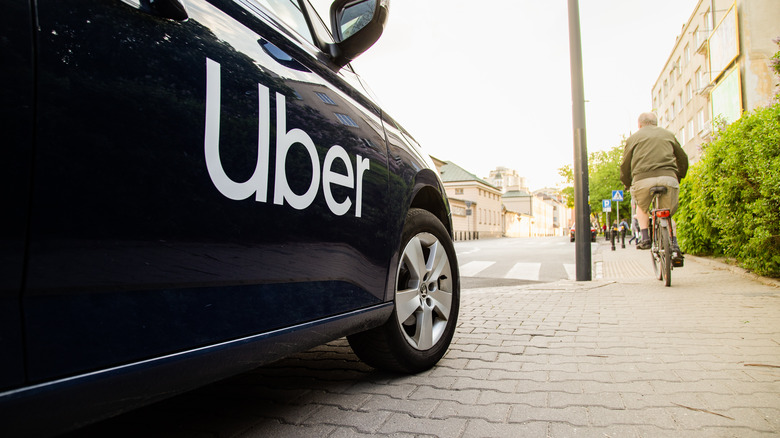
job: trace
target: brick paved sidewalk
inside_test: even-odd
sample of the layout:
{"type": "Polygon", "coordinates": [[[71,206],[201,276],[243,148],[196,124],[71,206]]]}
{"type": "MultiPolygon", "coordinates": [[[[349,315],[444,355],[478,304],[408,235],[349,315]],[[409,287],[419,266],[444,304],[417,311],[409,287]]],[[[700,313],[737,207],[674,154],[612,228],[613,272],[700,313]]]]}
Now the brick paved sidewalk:
{"type": "Polygon", "coordinates": [[[336,341],[269,366],[158,405],[150,421],[144,410],[124,416],[114,430],[97,427],[90,431],[96,435],[121,431],[127,436],[316,437],[394,436],[481,437],[737,437],[777,436],[780,432],[780,289],[741,276],[726,268],[688,256],[685,268],[674,270],[670,289],[652,277],[648,252],[627,248],[613,252],[601,243],[594,261],[606,268],[604,278],[590,282],[565,282],[463,291],[460,323],[451,349],[436,368],[416,376],[398,376],[377,372],[357,361],[344,340],[336,341]],[[620,271],[620,265],[633,267],[620,271]]]}

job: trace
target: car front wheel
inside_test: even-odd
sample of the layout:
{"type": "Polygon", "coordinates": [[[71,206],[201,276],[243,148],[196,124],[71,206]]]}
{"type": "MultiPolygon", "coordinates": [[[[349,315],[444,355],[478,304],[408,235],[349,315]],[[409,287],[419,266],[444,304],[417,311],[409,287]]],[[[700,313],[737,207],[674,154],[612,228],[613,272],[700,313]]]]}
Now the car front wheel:
{"type": "Polygon", "coordinates": [[[454,333],[459,309],[460,287],[458,268],[453,242],[440,220],[428,211],[412,208],[407,216],[402,236],[400,257],[395,284],[394,310],[389,320],[380,327],[348,337],[350,345],[359,358],[373,367],[394,372],[416,373],[430,368],[438,362],[446,352],[454,333]]]}

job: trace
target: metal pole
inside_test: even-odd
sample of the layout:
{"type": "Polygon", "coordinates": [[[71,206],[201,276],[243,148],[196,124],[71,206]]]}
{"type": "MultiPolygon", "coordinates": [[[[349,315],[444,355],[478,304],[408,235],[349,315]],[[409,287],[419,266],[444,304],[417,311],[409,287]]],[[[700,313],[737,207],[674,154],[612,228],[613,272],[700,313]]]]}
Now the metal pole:
{"type": "Polygon", "coordinates": [[[590,281],[592,277],[592,270],[590,238],[588,172],[586,131],[585,126],[585,107],[580,24],[578,0],[568,0],[569,39],[572,98],[573,130],[574,138],[574,181],[575,203],[575,233],[576,281],[590,281]]]}

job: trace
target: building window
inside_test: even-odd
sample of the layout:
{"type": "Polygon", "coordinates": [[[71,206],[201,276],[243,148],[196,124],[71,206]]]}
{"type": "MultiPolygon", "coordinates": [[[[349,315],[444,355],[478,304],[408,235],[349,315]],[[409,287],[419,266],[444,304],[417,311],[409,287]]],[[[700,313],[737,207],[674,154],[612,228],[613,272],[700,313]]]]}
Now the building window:
{"type": "Polygon", "coordinates": [[[686,104],[690,103],[693,97],[693,87],[690,81],[688,81],[685,88],[686,104]]]}
{"type": "Polygon", "coordinates": [[[697,91],[702,89],[704,87],[702,69],[700,68],[696,70],[694,78],[695,78],[695,84],[697,91]]]}
{"type": "Polygon", "coordinates": [[[689,65],[691,57],[691,52],[690,45],[686,44],[683,51],[683,66],[685,69],[689,65]]]}
{"type": "Polygon", "coordinates": [[[352,127],[359,127],[359,126],[350,116],[343,114],[338,113],[334,113],[339,121],[344,125],[352,127]]]}
{"type": "Polygon", "coordinates": [[[705,120],[704,109],[700,109],[702,110],[699,110],[696,117],[698,128],[701,132],[705,130],[705,120]]]}
{"type": "Polygon", "coordinates": [[[694,121],[695,120],[692,119],[688,120],[687,125],[686,132],[688,136],[685,141],[691,141],[689,140],[693,139],[694,133],[694,121]]]}
{"type": "Polygon", "coordinates": [[[680,131],[677,137],[678,139],[681,143],[683,146],[685,143],[685,126],[683,126],[680,131]]]}
{"type": "Polygon", "coordinates": [[[332,105],[336,105],[336,103],[326,94],[318,92],[314,92],[320,99],[322,101],[327,104],[332,105]]]}
{"type": "Polygon", "coordinates": [[[458,195],[463,195],[463,189],[461,188],[456,188],[455,190],[455,194],[458,195]]]}

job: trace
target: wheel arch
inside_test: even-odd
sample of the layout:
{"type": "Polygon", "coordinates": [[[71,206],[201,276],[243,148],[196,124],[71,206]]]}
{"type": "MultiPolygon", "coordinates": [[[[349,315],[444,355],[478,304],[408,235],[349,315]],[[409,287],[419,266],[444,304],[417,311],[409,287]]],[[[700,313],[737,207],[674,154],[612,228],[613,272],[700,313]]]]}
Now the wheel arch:
{"type": "Polygon", "coordinates": [[[398,266],[400,253],[400,235],[405,223],[408,212],[414,208],[426,210],[435,216],[441,221],[450,237],[453,238],[453,230],[450,207],[443,184],[436,173],[432,169],[425,168],[419,171],[410,185],[411,190],[406,192],[407,201],[400,204],[405,206],[397,224],[392,226],[398,230],[398,237],[397,246],[393,251],[386,281],[384,301],[387,302],[393,300],[396,271],[398,266]]]}
{"type": "Polygon", "coordinates": [[[420,172],[416,180],[414,187],[411,201],[407,211],[412,208],[418,208],[426,210],[435,215],[444,225],[451,238],[453,233],[450,207],[445,190],[438,177],[431,171],[426,169],[420,172]]]}

